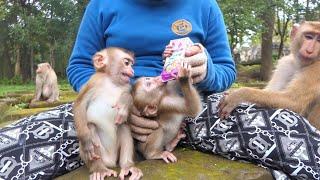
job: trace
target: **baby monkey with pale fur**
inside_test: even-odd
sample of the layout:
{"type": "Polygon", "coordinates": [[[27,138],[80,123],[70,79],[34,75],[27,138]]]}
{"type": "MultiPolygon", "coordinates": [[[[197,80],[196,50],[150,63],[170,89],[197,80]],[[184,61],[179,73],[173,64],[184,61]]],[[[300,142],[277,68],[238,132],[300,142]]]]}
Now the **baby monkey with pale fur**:
{"type": "Polygon", "coordinates": [[[152,117],[159,122],[159,128],[150,134],[147,138],[145,142],[138,142],[137,149],[143,154],[146,159],[163,159],[166,163],[175,162],[178,160],[171,152],[174,148],[180,139],[178,133],[182,122],[186,115],[196,117],[202,108],[200,97],[196,89],[192,86],[191,71],[191,66],[183,62],[178,71],[177,80],[167,82],[167,83],[162,82],[161,77],[143,77],[138,79],[133,87],[132,93],[134,106],[137,108],[141,115],[148,117],[152,117]],[[183,96],[178,93],[181,89],[183,96]]]}
{"type": "Polygon", "coordinates": [[[89,168],[91,180],[103,180],[105,176],[112,176],[117,177],[117,172],[108,168],[115,167],[119,161],[121,169],[119,176],[121,180],[131,173],[130,180],[140,179],[143,175],[140,169],[134,167],[133,154],[134,152],[133,141],[129,127],[126,122],[130,108],[132,105],[132,98],[130,92],[130,87],[129,80],[134,74],[132,67],[134,60],[134,54],[122,48],[109,47],[98,52],[93,57],[93,61],[96,72],[90,79],[86,85],[82,88],[75,102],[73,107],[76,130],[80,145],[80,155],[85,164],[89,168]]]}

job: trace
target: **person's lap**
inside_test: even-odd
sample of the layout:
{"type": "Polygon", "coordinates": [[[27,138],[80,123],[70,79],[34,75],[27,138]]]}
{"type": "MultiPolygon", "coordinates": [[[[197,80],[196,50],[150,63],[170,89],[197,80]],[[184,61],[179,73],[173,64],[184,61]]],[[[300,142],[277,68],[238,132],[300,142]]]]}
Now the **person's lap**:
{"type": "Polygon", "coordinates": [[[72,104],[65,104],[44,112],[28,117],[22,119],[12,124],[0,129],[0,179],[51,179],[56,176],[63,174],[79,167],[83,164],[81,161],[79,156],[78,143],[74,127],[72,109],[72,104]]]}
{"type": "MultiPolygon", "coordinates": [[[[285,110],[276,110],[259,108],[255,106],[250,106],[242,105],[234,111],[231,117],[225,120],[221,120],[217,117],[216,108],[221,94],[215,94],[208,97],[206,102],[204,112],[197,118],[193,119],[187,118],[187,124],[186,128],[187,138],[182,141],[181,144],[201,151],[218,154],[233,160],[244,160],[259,164],[272,169],[278,169],[280,173],[276,172],[273,174],[283,175],[282,171],[291,176],[296,178],[317,179],[319,170],[320,158],[318,150],[320,142],[320,134],[313,128],[301,117],[292,112],[285,110]]],[[[83,165],[79,157],[78,144],[73,122],[72,104],[65,104],[51,110],[32,116],[24,118],[16,123],[0,129],[0,177],[4,179],[19,178],[34,178],[49,179],[73,170],[83,165]]]]}
{"type": "Polygon", "coordinates": [[[300,116],[293,112],[286,110],[260,108],[254,105],[248,105],[242,104],[235,110],[229,118],[222,120],[217,116],[217,105],[223,94],[215,94],[208,97],[205,109],[203,113],[199,118],[193,119],[187,119],[187,123],[186,130],[187,138],[180,143],[198,150],[221,155],[229,159],[236,160],[246,160],[272,169],[281,170],[272,174],[277,178],[287,175],[293,178],[310,179],[319,179],[320,154],[320,136],[319,132],[300,116]]]}

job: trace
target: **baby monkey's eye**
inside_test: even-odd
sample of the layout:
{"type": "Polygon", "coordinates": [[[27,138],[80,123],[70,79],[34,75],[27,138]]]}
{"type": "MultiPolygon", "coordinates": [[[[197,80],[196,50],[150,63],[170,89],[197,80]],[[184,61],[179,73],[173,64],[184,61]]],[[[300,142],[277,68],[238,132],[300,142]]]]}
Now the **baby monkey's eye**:
{"type": "Polygon", "coordinates": [[[131,60],[126,58],[124,60],[124,64],[127,66],[132,66],[133,64],[131,60]]]}

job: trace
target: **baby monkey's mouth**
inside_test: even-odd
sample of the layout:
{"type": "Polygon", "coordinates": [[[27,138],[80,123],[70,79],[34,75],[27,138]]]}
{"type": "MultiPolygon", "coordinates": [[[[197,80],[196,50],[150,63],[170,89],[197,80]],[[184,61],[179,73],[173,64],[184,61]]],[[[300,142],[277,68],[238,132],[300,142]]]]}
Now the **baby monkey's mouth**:
{"type": "Polygon", "coordinates": [[[127,82],[129,82],[131,77],[133,76],[127,73],[123,72],[121,74],[121,79],[122,79],[127,82]]]}

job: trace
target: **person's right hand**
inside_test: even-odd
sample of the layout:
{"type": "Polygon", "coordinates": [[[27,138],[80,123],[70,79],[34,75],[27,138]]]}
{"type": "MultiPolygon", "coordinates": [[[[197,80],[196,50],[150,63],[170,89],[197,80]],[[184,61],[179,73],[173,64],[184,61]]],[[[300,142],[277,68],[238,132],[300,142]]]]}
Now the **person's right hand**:
{"type": "Polygon", "coordinates": [[[152,132],[158,128],[159,128],[159,124],[157,121],[143,117],[140,113],[136,108],[137,107],[133,107],[131,113],[129,120],[129,124],[132,134],[133,138],[141,142],[145,142],[147,138],[147,136],[151,134],[152,132]]]}

